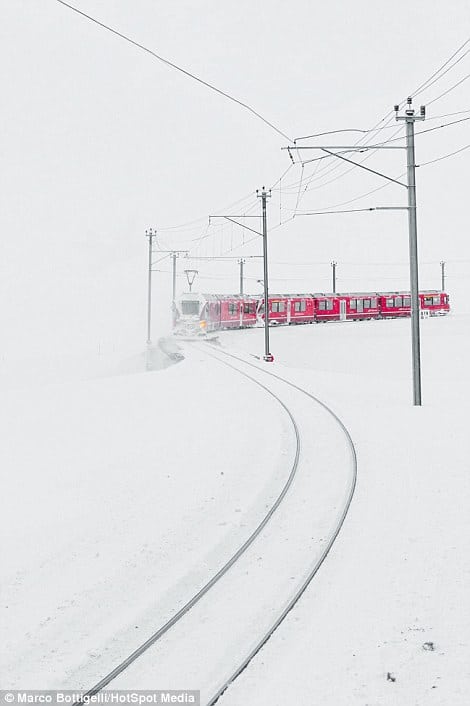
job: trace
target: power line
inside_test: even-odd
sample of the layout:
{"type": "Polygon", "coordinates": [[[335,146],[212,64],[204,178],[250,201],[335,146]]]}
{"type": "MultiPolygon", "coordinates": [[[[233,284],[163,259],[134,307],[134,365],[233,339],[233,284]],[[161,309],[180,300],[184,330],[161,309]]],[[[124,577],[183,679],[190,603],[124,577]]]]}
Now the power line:
{"type": "Polygon", "coordinates": [[[469,78],[470,78],[470,73],[465,76],[459,81],[451,87],[435,98],[431,101],[427,103],[428,108],[431,104],[432,104],[452,91],[460,85],[469,78]]]}
{"type": "MultiPolygon", "coordinates": [[[[454,121],[430,128],[414,133],[417,135],[423,134],[460,123],[470,120],[470,117],[467,117],[454,121]]],[[[395,142],[404,138],[393,138],[384,142],[383,144],[386,144],[390,142],[395,142]]]]}
{"type": "Polygon", "coordinates": [[[433,79],[449,64],[470,41],[470,37],[441,65],[437,71],[432,74],[429,78],[416,89],[410,93],[411,97],[415,97],[425,90],[431,84],[430,82],[434,83],[433,79]]]}
{"type": "Polygon", "coordinates": [[[246,109],[267,125],[277,133],[290,142],[293,140],[248,104],[241,101],[185,69],[159,55],[155,52],[124,34],[118,31],[71,5],[63,0],[56,0],[57,2],[89,20],[106,30],[126,41],[152,56],[163,63],[173,68],[222,96],[246,109]]]}
{"type": "MultiPolygon", "coordinates": [[[[421,93],[425,91],[432,85],[438,81],[453,68],[465,58],[470,52],[470,50],[467,50],[463,55],[450,66],[439,76],[432,81],[421,91],[418,93],[421,93]]],[[[415,96],[412,97],[416,97],[416,94],[415,96]]]]}
{"type": "MultiPolygon", "coordinates": [[[[425,90],[425,88],[429,86],[431,81],[434,83],[433,79],[440,74],[443,69],[461,52],[470,41],[468,38],[433,74],[408,95],[416,95],[425,90]]],[[[371,139],[372,135],[369,133],[376,132],[379,134],[381,130],[382,130],[392,126],[387,125],[393,118],[393,111],[390,111],[368,131],[369,137],[365,140],[364,144],[367,144],[367,141],[371,139]],[[379,127],[385,120],[386,124],[379,127]]],[[[314,173],[315,175],[318,170],[320,172],[319,177],[326,176],[340,168],[340,163],[328,169],[318,169],[318,165],[314,173]]],[[[319,184],[317,188],[321,188],[324,185],[331,183],[352,171],[352,167],[345,170],[332,180],[323,184],[319,184]]],[[[304,192],[310,189],[306,188],[312,183],[307,181],[307,185],[304,192]]],[[[364,138],[362,137],[358,139],[357,144],[359,144],[364,138]]],[[[370,152],[365,159],[368,159],[374,152],[370,152]]],[[[400,104],[401,105],[407,100],[403,99],[400,104]]],[[[303,194],[302,195],[301,199],[302,201],[303,194]]],[[[440,79],[443,74],[441,74],[440,79]]]]}
{"type": "Polygon", "coordinates": [[[417,167],[421,167],[441,161],[457,154],[470,148],[470,144],[468,144],[463,147],[452,152],[435,159],[429,161],[421,164],[416,165],[417,167]]]}

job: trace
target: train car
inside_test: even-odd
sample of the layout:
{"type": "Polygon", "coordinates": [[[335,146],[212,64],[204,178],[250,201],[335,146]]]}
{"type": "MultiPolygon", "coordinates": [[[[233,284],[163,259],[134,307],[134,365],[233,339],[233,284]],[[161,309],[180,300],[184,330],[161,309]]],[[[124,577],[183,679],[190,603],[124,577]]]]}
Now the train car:
{"type": "MultiPolygon", "coordinates": [[[[339,321],[341,317],[340,309],[340,301],[337,294],[314,293],[313,298],[314,296],[315,322],[339,321]]],[[[341,308],[345,305],[343,304],[341,308]]]]}
{"type": "Polygon", "coordinates": [[[203,335],[222,329],[253,327],[257,322],[257,308],[258,302],[255,297],[236,295],[225,295],[190,293],[184,293],[177,301],[174,314],[174,332],[179,335],[203,335]]]}
{"type": "Polygon", "coordinates": [[[244,328],[254,326],[257,322],[257,299],[251,296],[239,295],[228,295],[225,297],[219,297],[218,301],[220,309],[220,318],[219,320],[220,328],[226,329],[235,328],[244,328]]]}
{"type": "Polygon", "coordinates": [[[287,301],[287,323],[291,325],[292,324],[313,323],[315,320],[315,301],[312,294],[294,294],[289,297],[287,301]]]}
{"type": "Polygon", "coordinates": [[[340,320],[356,320],[376,319],[380,317],[380,312],[378,295],[369,293],[353,293],[349,294],[338,294],[340,309],[340,320]]]}
{"type": "Polygon", "coordinates": [[[380,318],[392,318],[409,317],[411,313],[411,298],[409,292],[390,292],[386,293],[379,293],[378,298],[380,313],[380,318]]]}
{"type": "Polygon", "coordinates": [[[449,296],[446,292],[435,290],[430,290],[428,291],[423,291],[419,293],[420,301],[421,311],[428,311],[430,316],[436,316],[445,315],[450,311],[449,296]]]}
{"type": "MultiPolygon", "coordinates": [[[[409,317],[411,314],[411,297],[409,292],[390,292],[388,293],[379,293],[378,298],[381,318],[402,317],[409,317]]],[[[428,291],[423,291],[419,293],[420,305],[420,309],[425,315],[429,316],[446,315],[450,310],[448,293],[435,290],[428,291]]]]}
{"type": "Polygon", "coordinates": [[[173,327],[175,335],[188,336],[203,336],[215,328],[211,323],[208,317],[209,311],[209,305],[212,295],[203,295],[195,293],[183,293],[175,304],[173,320],[174,324],[173,327]]]}
{"type": "MultiPolygon", "coordinates": [[[[286,324],[288,321],[288,298],[284,295],[270,295],[268,300],[269,304],[268,306],[269,320],[270,324],[286,324]]],[[[258,307],[257,311],[259,320],[264,322],[265,316],[265,302],[262,296],[258,301],[258,307]]]]}

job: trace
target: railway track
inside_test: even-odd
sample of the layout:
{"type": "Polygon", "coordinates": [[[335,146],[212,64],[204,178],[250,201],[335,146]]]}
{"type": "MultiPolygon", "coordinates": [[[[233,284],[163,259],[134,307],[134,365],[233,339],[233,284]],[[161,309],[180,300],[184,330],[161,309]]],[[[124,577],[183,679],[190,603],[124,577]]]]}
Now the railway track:
{"type": "MultiPolygon", "coordinates": [[[[295,452],[287,479],[280,493],[262,520],[242,545],[224,565],[195,595],[141,645],[90,689],[85,693],[89,697],[99,692],[113,681],[117,680],[116,688],[128,688],[142,683],[142,674],[153,674],[153,681],[147,688],[154,688],[155,670],[153,664],[163,662],[167,651],[176,649],[179,659],[185,665],[184,650],[178,648],[191,632],[191,628],[185,630],[181,625],[188,621],[191,626],[192,609],[213,589],[206,601],[214,594],[214,602],[220,601],[228,591],[219,585],[231,578],[226,576],[232,567],[239,573],[233,577],[238,581],[250,572],[250,555],[259,543],[253,544],[258,537],[266,543],[266,528],[275,515],[281,523],[283,518],[279,519],[279,510],[287,495],[292,502],[292,495],[288,493],[297,477],[301,452],[301,436],[298,423],[289,406],[280,398],[279,391],[272,391],[273,384],[284,391],[289,390],[315,404],[317,409],[325,411],[340,433],[347,449],[348,477],[346,492],[336,490],[342,496],[339,510],[335,507],[335,519],[332,525],[327,521],[328,531],[324,531],[323,524],[320,533],[325,535],[320,553],[315,556],[315,560],[302,576],[289,600],[281,606],[258,633],[259,637],[255,643],[240,638],[237,659],[233,660],[231,669],[224,666],[224,678],[211,676],[211,684],[201,703],[212,706],[261,649],[298,601],[320,568],[332,546],[343,524],[352,499],[356,482],[356,456],[353,443],[344,425],[329,407],[314,396],[288,380],[256,364],[226,351],[209,349],[207,344],[190,344],[193,348],[217,360],[250,380],[276,399],[290,419],[295,437],[295,452]],[[149,649],[154,646],[161,653],[152,657],[153,662],[149,664],[149,649]],[[258,378],[268,380],[271,388],[258,378]],[[239,566],[243,560],[246,565],[243,569],[239,566]],[[135,669],[141,665],[140,675],[135,669]],[[147,665],[141,663],[147,660],[147,665]]],[[[222,618],[213,620],[214,624],[222,624],[227,615],[226,607],[222,618]]],[[[284,527],[281,542],[287,542],[290,538],[284,527]]],[[[310,525],[306,514],[305,531],[311,534],[310,525]]],[[[299,572],[299,555],[295,569],[289,567],[289,571],[299,572]]],[[[207,608],[199,606],[199,611],[209,612],[207,608]]],[[[284,518],[285,528],[290,523],[284,518]]],[[[284,507],[284,514],[288,517],[289,513],[284,507]]],[[[169,675],[171,671],[167,669],[164,673],[169,675]]]]}
{"type": "MultiPolygon", "coordinates": [[[[281,612],[254,646],[237,666],[233,672],[227,677],[206,703],[207,706],[213,706],[221,696],[244,670],[259,652],[297,603],[300,599],[321,567],[333,545],[343,525],[353,498],[357,479],[357,457],[353,441],[346,427],[337,415],[323,402],[310,393],[284,378],[253,363],[221,349],[221,354],[235,360],[249,367],[260,371],[264,374],[282,382],[310,398],[330,415],[340,427],[347,441],[351,456],[351,481],[345,504],[336,524],[332,529],[323,551],[309,571],[306,577],[281,612]]],[[[213,357],[218,357],[212,353],[213,357]]]]}
{"type": "MultiPolygon", "coordinates": [[[[286,495],[294,479],[298,467],[301,445],[297,422],[289,409],[279,397],[272,392],[269,388],[246,373],[241,374],[264,390],[281,406],[291,423],[295,441],[295,449],[286,480],[274,502],[248,537],[238,549],[214,575],[166,622],[161,626],[143,643],[103,677],[93,686],[85,692],[84,697],[90,697],[100,692],[126,670],[140,657],[154,645],[194,607],[208,592],[230,569],[248,549],[263,530],[271,519],[286,495]]],[[[235,366],[225,363],[230,367],[236,370],[235,366]]]]}

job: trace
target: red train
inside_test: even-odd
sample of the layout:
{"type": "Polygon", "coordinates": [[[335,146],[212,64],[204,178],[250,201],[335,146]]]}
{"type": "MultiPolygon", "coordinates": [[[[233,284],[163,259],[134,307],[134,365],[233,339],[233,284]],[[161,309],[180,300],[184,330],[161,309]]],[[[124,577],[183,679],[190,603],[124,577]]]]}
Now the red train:
{"type": "MultiPolygon", "coordinates": [[[[286,325],[308,323],[321,323],[331,321],[343,321],[407,317],[411,316],[411,300],[409,292],[376,292],[372,293],[317,293],[269,295],[269,325],[286,325]]],[[[265,315],[265,303],[263,297],[250,295],[223,295],[190,293],[182,295],[176,305],[175,332],[181,334],[207,333],[223,329],[238,328],[247,328],[263,322],[265,315]]],[[[421,316],[446,315],[450,310],[448,293],[430,289],[419,293],[421,316]]]]}

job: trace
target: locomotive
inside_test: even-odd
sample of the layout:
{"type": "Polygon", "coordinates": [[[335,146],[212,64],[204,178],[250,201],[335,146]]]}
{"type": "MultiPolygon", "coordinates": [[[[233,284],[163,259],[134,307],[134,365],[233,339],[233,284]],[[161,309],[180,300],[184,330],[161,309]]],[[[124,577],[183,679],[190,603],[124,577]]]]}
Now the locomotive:
{"type": "MultiPolygon", "coordinates": [[[[376,319],[411,317],[411,297],[409,292],[402,292],[344,293],[314,293],[269,295],[268,302],[269,325],[286,325],[340,321],[356,321],[376,319]]],[[[197,335],[204,336],[212,332],[224,329],[247,328],[262,324],[265,317],[265,302],[263,296],[250,295],[185,293],[176,301],[174,328],[175,334],[192,336],[197,335]]],[[[445,315],[450,311],[449,296],[446,292],[435,290],[419,291],[420,316],[432,316],[445,315]]]]}

